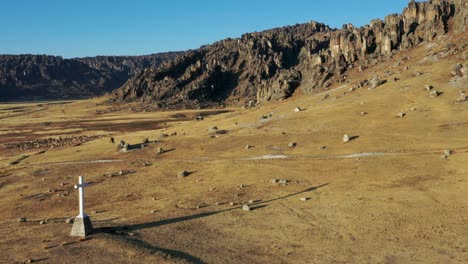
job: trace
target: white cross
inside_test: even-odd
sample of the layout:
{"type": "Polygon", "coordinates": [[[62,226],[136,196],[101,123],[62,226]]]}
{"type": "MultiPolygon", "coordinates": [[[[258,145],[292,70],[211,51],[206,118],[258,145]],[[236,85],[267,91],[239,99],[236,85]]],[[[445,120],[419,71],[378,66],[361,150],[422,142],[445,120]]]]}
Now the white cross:
{"type": "Polygon", "coordinates": [[[84,212],[84,187],[88,185],[88,183],[83,183],[83,176],[79,176],[79,183],[78,185],[74,185],[74,188],[79,190],[79,209],[80,213],[79,213],[78,217],[83,218],[84,218],[87,216],[84,212]]]}

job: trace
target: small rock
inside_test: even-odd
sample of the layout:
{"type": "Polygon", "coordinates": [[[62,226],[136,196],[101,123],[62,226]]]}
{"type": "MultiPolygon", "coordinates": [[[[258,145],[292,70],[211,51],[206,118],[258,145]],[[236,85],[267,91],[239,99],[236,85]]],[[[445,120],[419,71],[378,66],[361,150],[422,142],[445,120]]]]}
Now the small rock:
{"type": "Polygon", "coordinates": [[[253,204],[254,202],[254,200],[249,200],[248,202],[249,204],[253,204]]]}
{"type": "Polygon", "coordinates": [[[306,197],[305,197],[300,198],[301,201],[306,201],[310,199],[306,197]]]}
{"type": "Polygon", "coordinates": [[[251,209],[249,205],[243,205],[242,209],[245,211],[250,211],[251,209]]]}
{"type": "Polygon", "coordinates": [[[286,180],[279,180],[278,183],[283,184],[287,184],[288,181],[286,180]]]}
{"type": "Polygon", "coordinates": [[[441,93],[439,91],[435,90],[434,89],[431,93],[430,91],[430,97],[438,97],[441,93]]]}
{"type": "Polygon", "coordinates": [[[319,149],[324,150],[322,149],[326,149],[326,146],[320,146],[319,149]]]}
{"type": "Polygon", "coordinates": [[[272,183],[276,183],[279,181],[276,179],[271,179],[270,182],[272,183]]]}
{"type": "Polygon", "coordinates": [[[158,212],[156,211],[158,210],[152,210],[149,212],[154,213],[158,212]]]}
{"type": "Polygon", "coordinates": [[[200,120],[198,121],[204,120],[204,117],[202,115],[198,115],[196,118],[196,120],[200,120]]]}
{"type": "Polygon", "coordinates": [[[65,221],[65,223],[69,224],[73,224],[74,222],[74,218],[67,218],[65,221]]]}
{"type": "Polygon", "coordinates": [[[407,113],[401,112],[397,114],[396,117],[399,118],[403,118],[406,114],[407,113]]]}
{"type": "Polygon", "coordinates": [[[246,145],[245,148],[245,150],[247,150],[253,147],[250,145],[246,145]]]}
{"type": "Polygon", "coordinates": [[[426,91],[430,91],[433,87],[431,85],[425,84],[425,87],[426,91]]]}
{"type": "Polygon", "coordinates": [[[451,74],[454,76],[456,76],[460,74],[460,70],[464,67],[463,66],[462,64],[459,64],[455,65],[452,69],[451,74]]]}
{"type": "Polygon", "coordinates": [[[207,130],[212,131],[217,131],[218,129],[218,127],[214,126],[212,127],[211,127],[207,130]]]}
{"type": "Polygon", "coordinates": [[[288,142],[288,147],[291,148],[295,148],[297,145],[298,144],[294,142],[290,142],[289,144],[288,142]]]}
{"type": "Polygon", "coordinates": [[[185,170],[183,171],[178,172],[178,178],[182,178],[188,176],[189,174],[189,172],[185,170]]]}
{"type": "Polygon", "coordinates": [[[367,112],[364,112],[364,111],[359,114],[363,115],[367,115],[367,112]]]}
{"type": "Polygon", "coordinates": [[[382,80],[380,80],[377,76],[373,76],[371,80],[370,81],[370,85],[369,90],[374,89],[383,84],[384,83],[386,82],[382,80]]]}
{"type": "Polygon", "coordinates": [[[350,141],[350,136],[346,134],[343,136],[343,142],[346,143],[350,141]]]}
{"type": "Polygon", "coordinates": [[[47,224],[46,223],[46,221],[42,220],[38,223],[41,225],[47,224]]]}
{"type": "Polygon", "coordinates": [[[447,159],[448,157],[449,156],[443,155],[442,154],[441,159],[447,159]]]}
{"type": "Polygon", "coordinates": [[[26,263],[32,263],[35,261],[33,259],[29,259],[24,262],[26,263]]]}
{"type": "Polygon", "coordinates": [[[123,175],[124,173],[121,169],[118,173],[118,175],[123,175]]]}
{"type": "Polygon", "coordinates": [[[24,217],[20,217],[19,219],[18,217],[18,222],[26,222],[27,220],[28,219],[24,217]]]}
{"type": "Polygon", "coordinates": [[[237,204],[233,202],[230,202],[229,205],[231,206],[235,206],[237,204]]]}
{"type": "Polygon", "coordinates": [[[453,154],[453,151],[451,150],[444,150],[443,154],[444,152],[444,155],[449,156],[453,154]]]}
{"type": "Polygon", "coordinates": [[[163,148],[162,147],[158,147],[156,153],[158,155],[163,154],[165,152],[163,148]]]}
{"type": "Polygon", "coordinates": [[[416,111],[417,109],[413,107],[409,109],[412,111],[416,111]]]}
{"type": "Polygon", "coordinates": [[[299,107],[296,107],[294,110],[294,112],[300,112],[303,110],[299,107]]]}

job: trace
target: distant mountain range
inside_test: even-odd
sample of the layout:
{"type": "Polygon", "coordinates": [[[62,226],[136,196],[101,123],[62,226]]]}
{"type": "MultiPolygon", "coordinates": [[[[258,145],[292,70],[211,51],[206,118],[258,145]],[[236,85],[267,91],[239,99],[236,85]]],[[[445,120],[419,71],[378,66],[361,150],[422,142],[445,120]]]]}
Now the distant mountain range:
{"type": "Polygon", "coordinates": [[[62,57],[42,55],[0,55],[0,101],[31,99],[52,99],[85,98],[102,95],[106,92],[112,91],[120,87],[132,76],[145,68],[156,68],[164,61],[174,58],[179,52],[170,52],[141,56],[103,56],[82,58],[64,59],[62,57]]]}
{"type": "Polygon", "coordinates": [[[432,0],[427,2],[410,1],[402,13],[388,15],[383,21],[379,19],[371,21],[369,25],[357,28],[350,24],[344,25],[342,29],[333,29],[321,23],[312,22],[246,34],[239,38],[222,40],[195,50],[179,53],[166,53],[135,57],[101,57],[65,60],[59,57],[27,55],[15,56],[0,56],[0,100],[34,96],[53,98],[88,97],[110,92],[108,104],[135,103],[137,109],[153,110],[171,108],[196,108],[231,104],[240,105],[254,102],[258,103],[287,98],[297,90],[308,93],[327,88],[335,82],[346,82],[347,72],[350,68],[358,67],[362,69],[386,60],[398,52],[435,39],[450,32],[458,33],[466,32],[468,17],[466,0],[432,0]]]}

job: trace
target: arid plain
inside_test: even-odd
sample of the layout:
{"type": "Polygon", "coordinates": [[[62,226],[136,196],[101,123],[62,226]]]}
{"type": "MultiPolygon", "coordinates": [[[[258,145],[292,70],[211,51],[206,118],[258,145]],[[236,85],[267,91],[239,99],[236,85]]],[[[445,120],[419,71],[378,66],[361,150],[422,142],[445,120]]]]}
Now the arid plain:
{"type": "Polygon", "coordinates": [[[465,63],[467,33],[454,36],[444,36],[435,44],[423,44],[414,49],[399,53],[390,60],[360,72],[356,69],[349,71],[349,84],[336,84],[330,90],[311,95],[296,94],[288,100],[266,103],[251,109],[233,108],[132,113],[126,107],[114,112],[111,106],[101,104],[106,98],[79,101],[0,104],[0,263],[21,263],[27,261],[45,263],[462,263],[468,262],[468,103],[457,101],[462,90],[468,93],[466,78],[451,84],[451,69],[458,63],[465,63]],[[90,183],[86,190],[86,210],[94,224],[94,232],[83,240],[69,236],[71,225],[64,221],[78,214],[78,193],[73,187],[80,174],[90,183]],[[354,84],[375,75],[386,76],[387,82],[371,91],[365,88],[351,90],[354,84]],[[126,152],[115,150],[120,139],[138,146],[126,152]],[[25,150],[26,141],[54,138],[53,144],[46,141],[25,150]],[[446,43],[456,43],[457,54],[449,53],[446,43]],[[439,92],[439,96],[431,97],[426,84],[439,92]],[[190,172],[187,177],[177,177],[182,170],[190,172]],[[353,140],[343,143],[344,134],[350,135],[353,140]],[[166,151],[157,155],[159,146],[166,151]],[[246,203],[251,211],[241,209],[246,203]],[[195,120],[200,113],[205,119],[195,120]],[[287,182],[273,183],[273,179],[287,182]]]}

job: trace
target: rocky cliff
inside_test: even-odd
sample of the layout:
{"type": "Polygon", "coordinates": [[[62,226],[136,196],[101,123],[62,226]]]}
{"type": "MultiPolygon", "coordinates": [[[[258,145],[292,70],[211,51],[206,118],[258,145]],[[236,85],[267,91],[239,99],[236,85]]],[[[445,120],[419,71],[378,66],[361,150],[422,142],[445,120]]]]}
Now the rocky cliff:
{"type": "Polygon", "coordinates": [[[258,33],[245,34],[240,38],[223,40],[202,48],[182,54],[174,59],[164,63],[158,68],[149,68],[136,74],[119,89],[112,93],[109,103],[134,102],[147,109],[155,109],[177,107],[207,107],[215,105],[236,104],[244,104],[250,101],[262,102],[286,98],[299,89],[306,93],[329,87],[332,83],[345,80],[347,70],[353,67],[365,67],[385,60],[397,52],[431,40],[450,31],[465,32],[467,24],[467,0],[433,0],[426,2],[411,1],[401,14],[391,14],[383,20],[378,19],[365,26],[357,28],[350,24],[344,25],[342,29],[333,29],[323,24],[314,22],[274,29],[258,33]]]}
{"type": "Polygon", "coordinates": [[[0,55],[0,101],[19,99],[42,98],[49,99],[82,98],[99,95],[116,89],[124,84],[131,76],[145,68],[156,68],[164,61],[172,58],[178,53],[162,53],[144,56],[104,56],[85,58],[64,59],[60,57],[41,55],[0,55]]]}

